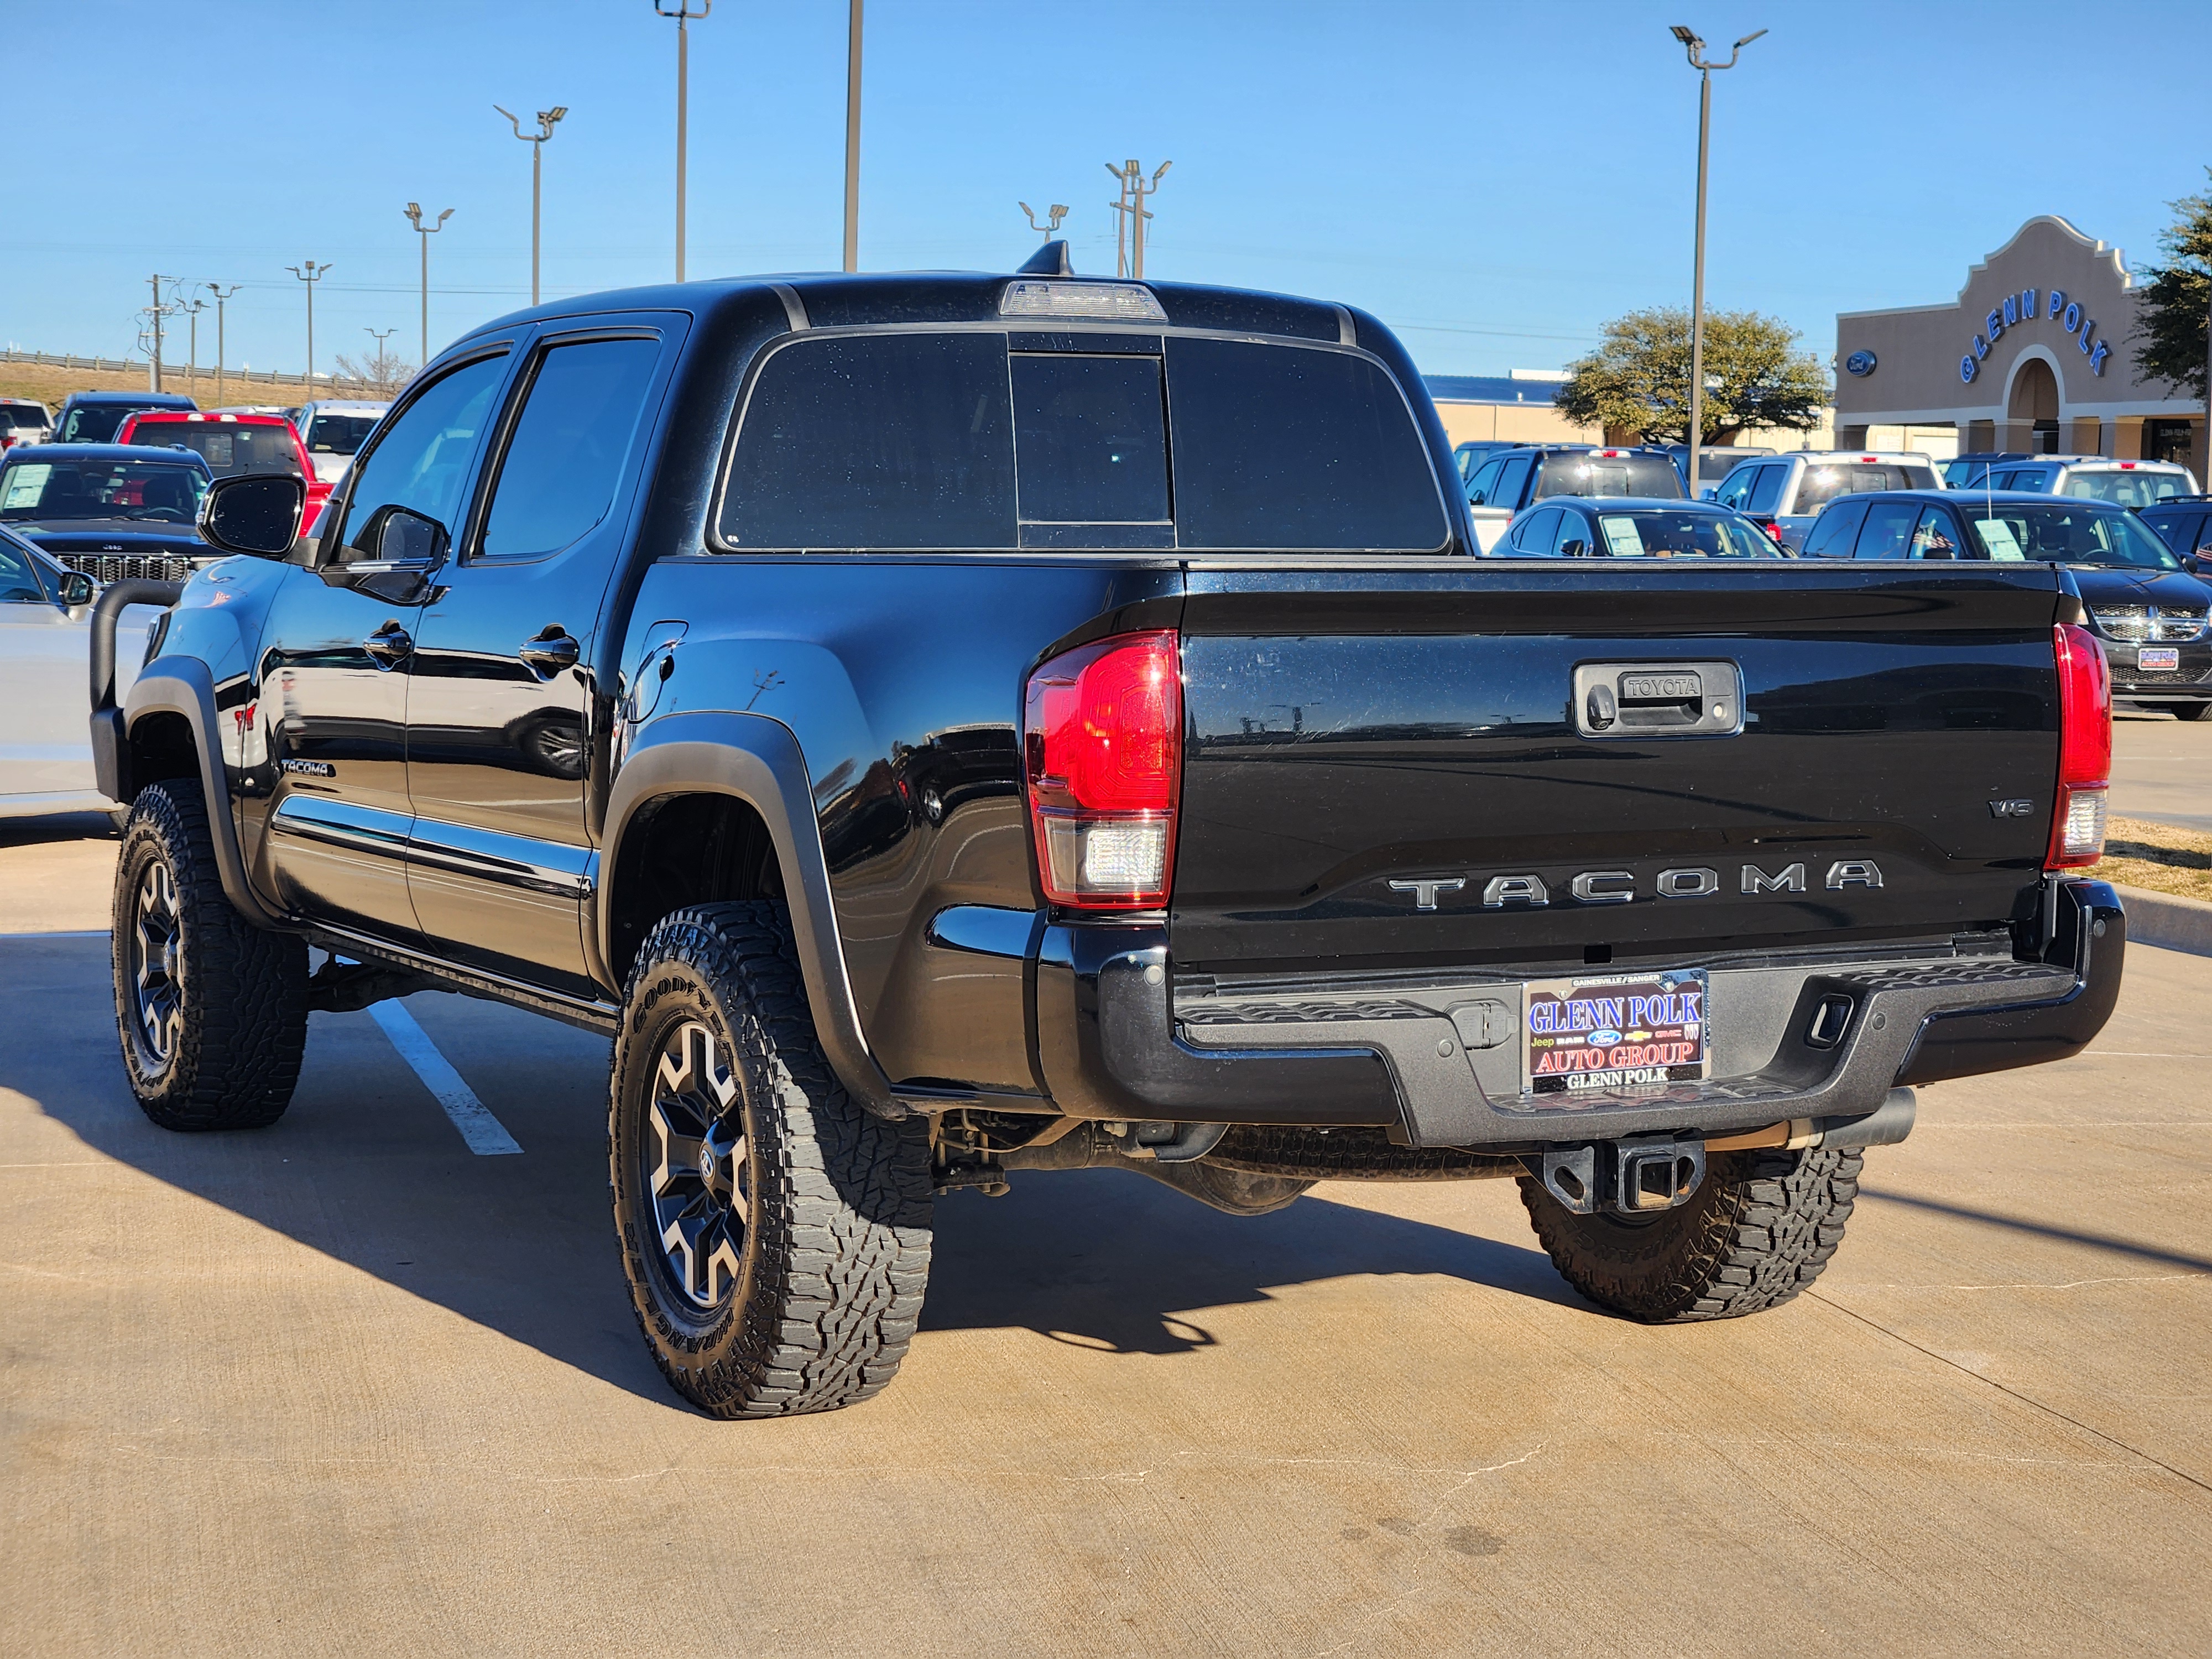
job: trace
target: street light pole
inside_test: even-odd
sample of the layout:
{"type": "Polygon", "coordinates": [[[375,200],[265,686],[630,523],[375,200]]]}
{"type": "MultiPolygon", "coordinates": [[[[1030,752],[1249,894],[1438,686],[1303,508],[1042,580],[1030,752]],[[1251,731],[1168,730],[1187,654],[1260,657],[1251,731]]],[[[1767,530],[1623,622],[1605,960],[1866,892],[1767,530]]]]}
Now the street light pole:
{"type": "Polygon", "coordinates": [[[162,390],[163,310],[159,285],[165,280],[173,281],[157,273],[149,277],[152,289],[152,307],[153,349],[151,357],[152,384],[150,389],[156,392],[162,390]]]}
{"type": "Polygon", "coordinates": [[[534,136],[521,133],[518,117],[501,106],[494,106],[495,111],[509,119],[517,138],[532,144],[533,152],[532,177],[532,306],[539,304],[540,235],[542,198],[542,146],[552,135],[554,126],[568,114],[568,106],[559,105],[549,111],[540,111],[535,113],[539,130],[534,136]]]}
{"type": "Polygon", "coordinates": [[[1763,28],[1736,40],[1726,63],[1711,62],[1703,57],[1705,43],[1686,26],[1675,25],[1671,33],[1685,47],[1690,66],[1700,71],[1701,80],[1693,269],[1693,295],[1686,475],[1690,496],[1697,498],[1702,429],[1703,374],[1702,362],[1705,257],[1711,88],[1711,73],[1734,68],[1742,47],[1769,32],[1763,28]]]}
{"type": "Polygon", "coordinates": [[[678,9],[668,11],[665,0],[653,0],[656,15],[678,21],[678,125],[676,184],[676,280],[680,283],[685,280],[685,228],[686,154],[688,127],[688,21],[695,18],[704,19],[710,12],[713,0],[699,0],[699,10],[691,10],[691,0],[675,0],[678,9]]]}
{"type": "Polygon", "coordinates": [[[307,285],[307,398],[302,401],[312,400],[314,390],[313,353],[313,297],[314,284],[325,277],[333,266],[326,262],[319,265],[313,259],[304,261],[304,270],[300,266],[288,267],[296,277],[307,285]]]}
{"type": "Polygon", "coordinates": [[[846,136],[843,269],[847,273],[857,272],[859,222],[858,192],[860,166],[860,139],[863,25],[863,0],[849,0],[847,130],[846,136]]]}
{"type": "Polygon", "coordinates": [[[370,332],[376,343],[375,356],[371,361],[370,368],[374,377],[375,390],[383,396],[388,398],[392,389],[389,383],[392,378],[390,364],[385,343],[398,330],[392,329],[380,331],[364,326],[364,331],[370,332]]]}
{"type": "Polygon", "coordinates": [[[203,284],[216,301],[218,316],[217,405],[221,405],[225,400],[225,377],[226,351],[224,306],[227,299],[236,293],[240,285],[235,283],[225,289],[211,283],[203,284]]]}
{"type": "Polygon", "coordinates": [[[186,313],[188,319],[188,387],[192,393],[197,394],[197,319],[199,313],[206,308],[206,301],[198,299],[179,303],[179,308],[186,313]]]}
{"type": "Polygon", "coordinates": [[[404,210],[420,238],[421,258],[421,353],[417,366],[426,366],[429,357],[428,341],[428,236],[441,231],[455,210],[448,208],[440,214],[436,222],[426,228],[422,223],[422,210],[416,202],[410,202],[404,210]]]}

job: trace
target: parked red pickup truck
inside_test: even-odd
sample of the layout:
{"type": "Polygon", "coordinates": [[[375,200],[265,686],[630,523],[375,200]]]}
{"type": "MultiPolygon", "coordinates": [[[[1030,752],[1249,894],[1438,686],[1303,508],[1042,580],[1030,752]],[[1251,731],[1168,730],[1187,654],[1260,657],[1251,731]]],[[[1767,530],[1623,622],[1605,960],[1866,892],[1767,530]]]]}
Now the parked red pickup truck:
{"type": "Polygon", "coordinates": [[[331,493],[331,483],[319,479],[304,446],[291,423],[280,416],[157,410],[133,413],[120,428],[116,441],[125,445],[179,446],[194,450],[206,460],[216,479],[247,473],[283,473],[301,478],[307,488],[307,522],[311,525],[331,493]]]}

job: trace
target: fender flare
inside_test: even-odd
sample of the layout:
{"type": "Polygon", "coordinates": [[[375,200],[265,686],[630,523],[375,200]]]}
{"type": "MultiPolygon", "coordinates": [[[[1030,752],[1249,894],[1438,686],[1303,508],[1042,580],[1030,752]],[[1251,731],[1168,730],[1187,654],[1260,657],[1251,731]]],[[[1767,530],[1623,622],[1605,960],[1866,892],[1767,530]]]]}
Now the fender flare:
{"type": "Polygon", "coordinates": [[[142,719],[155,714],[173,713],[182,716],[191,728],[222,886],[228,901],[251,924],[266,930],[289,931],[289,919],[270,909],[253,890],[247,879],[231,805],[221,744],[213,680],[208,666],[196,657],[164,655],[145,665],[126,698],[121,721],[124,739],[142,719]]]}
{"type": "Polygon", "coordinates": [[[601,884],[594,897],[592,939],[599,964],[611,963],[611,895],[624,836],[638,813],[653,801],[670,795],[706,793],[730,795],[751,805],[767,828],[784,877],[796,948],[818,1037],[829,1061],[845,1087],[872,1114],[892,1120],[909,1115],[866,1042],[846,967],[810,780],[797,738],[787,726],[769,716],[749,713],[701,711],[667,715],[643,728],[617,773],[605,821],[601,884]]]}

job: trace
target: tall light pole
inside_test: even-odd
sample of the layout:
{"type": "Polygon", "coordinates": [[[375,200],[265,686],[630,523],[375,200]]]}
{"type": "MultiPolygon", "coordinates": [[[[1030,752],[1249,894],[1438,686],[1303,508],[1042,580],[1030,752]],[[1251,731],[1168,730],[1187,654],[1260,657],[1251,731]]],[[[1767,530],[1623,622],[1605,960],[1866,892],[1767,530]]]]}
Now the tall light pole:
{"type": "Polygon", "coordinates": [[[313,302],[314,284],[326,277],[332,267],[328,261],[318,266],[318,263],[309,258],[304,262],[304,269],[301,266],[288,267],[295,276],[307,285],[307,398],[302,401],[312,400],[314,393],[313,302]]]}
{"type": "Polygon", "coordinates": [[[1025,202],[1018,201],[1017,204],[1024,212],[1033,231],[1036,231],[1048,241],[1055,234],[1069,210],[1066,204],[1051,204],[1048,210],[1048,222],[1042,226],[1037,223],[1035,210],[1025,202]]]}
{"type": "Polygon", "coordinates": [[[418,203],[410,202],[404,210],[419,236],[421,251],[421,353],[417,365],[427,365],[429,356],[428,343],[428,236],[440,231],[455,210],[448,208],[440,214],[435,223],[426,228],[422,223],[422,210],[418,203]]]}
{"type": "Polygon", "coordinates": [[[386,397],[390,396],[391,366],[385,342],[398,330],[392,329],[380,331],[364,326],[364,331],[371,334],[376,343],[376,350],[370,365],[375,378],[375,390],[386,397]]]}
{"type": "Polygon", "coordinates": [[[1144,272],[1145,222],[1154,216],[1143,204],[1158,187],[1160,179],[1171,167],[1171,161],[1162,162],[1146,182],[1140,162],[1132,158],[1119,167],[1109,162],[1103,165],[1121,183],[1121,198],[1112,207],[1120,218],[1117,227],[1117,275],[1141,281],[1144,272]],[[1122,229],[1127,228],[1127,253],[1124,257],[1122,229]]]}
{"type": "Polygon", "coordinates": [[[845,172],[843,271],[857,272],[859,222],[858,201],[863,23],[863,0],[849,0],[848,83],[845,172]]]}
{"type": "Polygon", "coordinates": [[[501,106],[495,106],[495,110],[509,119],[517,138],[532,144],[533,152],[532,177],[532,306],[539,304],[540,234],[542,199],[542,146],[552,135],[555,125],[568,112],[567,106],[557,106],[549,111],[540,111],[535,113],[539,130],[535,135],[526,135],[520,131],[519,118],[501,106]]]}
{"type": "Polygon", "coordinates": [[[221,405],[225,400],[225,319],[224,307],[226,301],[238,291],[239,284],[234,283],[227,290],[211,283],[202,284],[215,300],[218,314],[217,405],[221,405]]]}
{"type": "Polygon", "coordinates": [[[152,320],[151,390],[162,391],[162,353],[163,339],[162,319],[166,314],[161,297],[161,284],[165,281],[177,280],[155,273],[149,276],[152,290],[151,317],[152,320]]]}
{"type": "Polygon", "coordinates": [[[206,301],[196,298],[187,301],[178,302],[178,308],[185,313],[188,319],[188,388],[197,394],[197,321],[198,314],[206,308],[206,301]]]}
{"type": "Polygon", "coordinates": [[[686,155],[688,128],[688,21],[695,18],[703,19],[710,13],[713,0],[700,0],[697,11],[691,10],[691,0],[675,0],[677,10],[667,10],[667,0],[653,0],[656,15],[678,21],[676,200],[676,281],[685,281],[685,225],[686,155]]]}
{"type": "Polygon", "coordinates": [[[1690,66],[1700,72],[1701,81],[1693,270],[1693,297],[1686,474],[1689,493],[1693,499],[1698,496],[1702,424],[1703,378],[1702,359],[1703,311],[1708,153],[1711,72],[1734,68],[1742,47],[1769,32],[1763,28],[1736,40],[1726,63],[1710,62],[1703,57],[1705,43],[1685,25],[1672,26],[1672,34],[1685,47],[1690,66]]]}

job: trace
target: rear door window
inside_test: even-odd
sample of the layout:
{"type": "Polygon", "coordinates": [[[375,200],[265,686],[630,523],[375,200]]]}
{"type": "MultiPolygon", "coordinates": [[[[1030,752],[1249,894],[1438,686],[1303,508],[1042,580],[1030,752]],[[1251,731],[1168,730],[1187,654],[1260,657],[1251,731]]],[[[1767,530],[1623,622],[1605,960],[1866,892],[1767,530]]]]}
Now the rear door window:
{"type": "Polygon", "coordinates": [[[1728,475],[1716,495],[1716,504],[1741,510],[1745,507],[1758,477],[1764,468],[1741,464],[1728,475]]]}
{"type": "Polygon", "coordinates": [[[724,541],[745,549],[1010,549],[1016,545],[1013,434],[1005,335],[998,333],[921,333],[800,340],[771,355],[757,378],[740,428],[718,527],[724,541]]]}
{"type": "Polygon", "coordinates": [[[1867,502],[1845,501],[1825,509],[1804,544],[1804,556],[1849,557],[1855,538],[1867,514],[1867,502]]]}
{"type": "Polygon", "coordinates": [[[1552,550],[1553,538],[1561,514],[1559,508],[1547,508],[1530,513],[1522,520],[1513,534],[1511,543],[1516,550],[1531,555],[1547,554],[1552,550]]]}
{"type": "Polygon", "coordinates": [[[541,359],[502,459],[478,552],[484,557],[526,557],[550,554],[572,544],[604,519],[616,493],[661,347],[657,337],[626,337],[555,344],[541,359]]]}
{"type": "Polygon", "coordinates": [[[1913,532],[1908,557],[1917,560],[1953,561],[1961,556],[1956,526],[1948,513],[1941,507],[1930,506],[1923,509],[1913,532]]]}
{"type": "Polygon", "coordinates": [[[1857,540],[1855,555],[1857,559],[1905,559],[1921,511],[1921,504],[1911,501],[1877,500],[1869,504],[1865,522],[1857,540]]]}
{"type": "Polygon", "coordinates": [[[1486,499],[1486,504],[1512,509],[1517,507],[1534,458],[1526,453],[1507,457],[1503,465],[1494,489],[1486,499]]]}
{"type": "Polygon", "coordinates": [[[1560,509],[1559,525],[1553,534],[1548,551],[1558,556],[1569,556],[1569,547],[1579,544],[1579,555],[1586,555],[1592,551],[1588,522],[1577,509],[1560,509]]]}
{"type": "MultiPolygon", "coordinates": [[[[1785,465],[1767,465],[1758,469],[1748,495],[1747,510],[1753,515],[1771,514],[1777,507],[1790,468],[1785,465]]],[[[1811,507],[1801,504],[1801,511],[1810,511],[1811,507]]]]}
{"type": "Polygon", "coordinates": [[[1447,530],[1430,457],[1401,390],[1378,363],[1349,352],[1228,340],[1170,338],[1166,356],[1177,545],[1189,550],[1435,550],[1445,543],[1447,530]]]}

